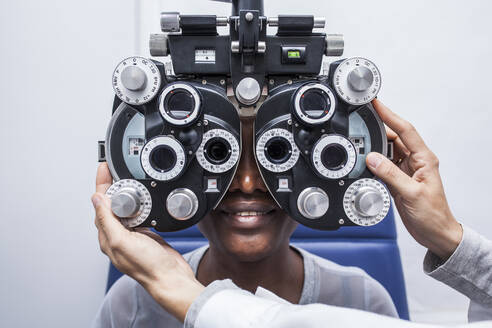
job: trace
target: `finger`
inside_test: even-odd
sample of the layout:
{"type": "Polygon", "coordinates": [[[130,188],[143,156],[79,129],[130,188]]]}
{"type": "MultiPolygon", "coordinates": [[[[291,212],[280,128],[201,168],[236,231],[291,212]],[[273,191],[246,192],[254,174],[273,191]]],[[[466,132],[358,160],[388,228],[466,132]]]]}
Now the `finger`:
{"type": "Polygon", "coordinates": [[[398,138],[398,136],[392,129],[385,125],[386,134],[389,141],[390,140],[394,140],[398,138]]]}
{"type": "Polygon", "coordinates": [[[103,193],[105,193],[107,189],[111,186],[112,182],[112,177],[109,170],[107,163],[101,163],[98,167],[96,178],[96,192],[103,193]]]}
{"type": "Polygon", "coordinates": [[[422,138],[411,124],[400,117],[394,113],[387,107],[383,103],[376,99],[374,99],[372,103],[374,108],[385,124],[389,126],[394,132],[396,132],[408,150],[414,153],[425,151],[429,151],[422,138]]]}
{"type": "Polygon", "coordinates": [[[391,161],[381,154],[372,152],[367,155],[366,161],[368,168],[379,178],[390,187],[391,190],[399,194],[403,195],[407,194],[409,190],[413,187],[416,182],[412,180],[409,176],[402,171],[393,163],[391,161]]]}
{"type": "Polygon", "coordinates": [[[126,229],[114,215],[111,210],[110,203],[110,199],[105,195],[101,193],[97,192],[92,196],[92,201],[96,212],[96,216],[95,221],[98,230],[104,234],[109,243],[113,240],[121,238],[125,234],[129,232],[126,229]]]}

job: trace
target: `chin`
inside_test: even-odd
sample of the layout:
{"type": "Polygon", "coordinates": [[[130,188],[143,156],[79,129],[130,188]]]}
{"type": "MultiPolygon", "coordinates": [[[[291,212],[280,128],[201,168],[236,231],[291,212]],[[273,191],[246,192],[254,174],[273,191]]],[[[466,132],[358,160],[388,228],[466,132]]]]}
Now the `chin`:
{"type": "Polygon", "coordinates": [[[257,262],[267,258],[277,251],[281,246],[281,242],[273,236],[265,236],[262,234],[244,234],[233,232],[229,232],[227,236],[218,241],[220,245],[221,250],[241,262],[257,262]]]}

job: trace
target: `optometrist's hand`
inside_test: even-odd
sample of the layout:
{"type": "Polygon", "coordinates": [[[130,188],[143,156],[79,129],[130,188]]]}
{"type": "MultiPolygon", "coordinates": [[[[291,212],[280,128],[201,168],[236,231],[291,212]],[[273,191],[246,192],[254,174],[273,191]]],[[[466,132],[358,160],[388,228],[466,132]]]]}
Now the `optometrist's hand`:
{"type": "Polygon", "coordinates": [[[374,100],[372,104],[387,127],[388,138],[394,142],[394,163],[379,153],[370,153],[366,159],[367,166],[378,177],[385,182],[390,190],[403,223],[409,232],[416,241],[444,260],[450,257],[461,241],[462,235],[462,228],[452,214],[447,202],[439,172],[439,162],[437,157],[426,145],[421,137],[412,125],[394,113],[378,100],[374,100]]]}
{"type": "Polygon", "coordinates": [[[181,255],[170,246],[158,235],[147,229],[131,230],[126,229],[114,215],[111,210],[110,199],[104,194],[113,181],[106,163],[99,165],[96,180],[96,193],[91,197],[96,212],[95,223],[98,230],[98,238],[102,252],[106,254],[118,270],[130,276],[140,283],[151,295],[161,305],[183,322],[187,311],[192,302],[201,292],[205,288],[196,279],[191,268],[181,255]]]}

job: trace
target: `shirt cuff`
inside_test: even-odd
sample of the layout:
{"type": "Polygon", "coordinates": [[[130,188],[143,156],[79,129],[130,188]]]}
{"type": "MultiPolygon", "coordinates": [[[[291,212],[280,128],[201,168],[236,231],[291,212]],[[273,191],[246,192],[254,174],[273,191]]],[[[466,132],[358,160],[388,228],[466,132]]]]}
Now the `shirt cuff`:
{"type": "Polygon", "coordinates": [[[424,272],[435,279],[453,288],[472,299],[482,302],[489,297],[480,286],[483,279],[483,273],[480,266],[483,255],[483,237],[472,229],[462,225],[463,229],[463,235],[459,245],[451,256],[445,261],[430,251],[426,252],[423,265],[424,272]]]}
{"type": "Polygon", "coordinates": [[[205,304],[212,296],[221,291],[228,289],[239,289],[229,278],[224,280],[218,280],[213,282],[206,287],[203,291],[194,301],[191,305],[187,312],[184,323],[184,328],[191,328],[195,327],[195,323],[202,308],[205,304]]]}

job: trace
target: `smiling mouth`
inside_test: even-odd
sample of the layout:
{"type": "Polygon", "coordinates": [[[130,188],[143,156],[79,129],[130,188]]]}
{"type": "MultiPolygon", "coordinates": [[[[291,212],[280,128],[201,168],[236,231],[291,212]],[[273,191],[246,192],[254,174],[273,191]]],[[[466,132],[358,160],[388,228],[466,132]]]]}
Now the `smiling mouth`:
{"type": "Polygon", "coordinates": [[[247,211],[229,212],[222,210],[222,214],[226,217],[231,224],[239,228],[257,228],[262,226],[268,223],[273,216],[272,214],[276,211],[274,209],[267,211],[247,211]]]}

